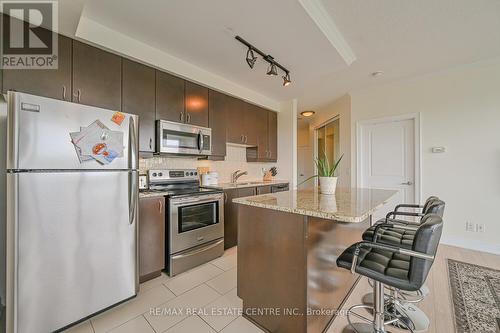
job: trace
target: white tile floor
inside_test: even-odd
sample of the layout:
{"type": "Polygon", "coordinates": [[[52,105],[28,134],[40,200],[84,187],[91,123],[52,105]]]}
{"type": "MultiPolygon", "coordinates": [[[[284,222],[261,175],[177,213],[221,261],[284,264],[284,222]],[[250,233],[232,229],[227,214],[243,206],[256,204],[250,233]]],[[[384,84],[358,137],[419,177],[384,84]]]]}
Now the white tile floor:
{"type": "Polygon", "coordinates": [[[231,333],[262,333],[262,331],[241,316],[242,301],[236,296],[236,271],[237,259],[236,248],[227,250],[222,257],[172,278],[165,275],[141,284],[139,294],[133,299],[64,332],[67,333],[175,333],[212,333],[216,332],[231,333]]]}

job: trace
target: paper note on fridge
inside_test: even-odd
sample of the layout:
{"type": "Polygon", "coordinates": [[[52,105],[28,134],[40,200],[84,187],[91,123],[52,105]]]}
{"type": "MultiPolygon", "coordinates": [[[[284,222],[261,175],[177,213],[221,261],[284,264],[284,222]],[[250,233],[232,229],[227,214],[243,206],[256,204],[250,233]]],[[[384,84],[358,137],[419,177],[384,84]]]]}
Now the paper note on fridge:
{"type": "Polygon", "coordinates": [[[71,133],[72,140],[77,149],[80,161],[85,160],[90,157],[103,164],[108,164],[118,157],[122,157],[124,148],[123,143],[123,132],[109,130],[103,123],[97,120],[87,127],[82,129],[79,133],[71,133]]]}

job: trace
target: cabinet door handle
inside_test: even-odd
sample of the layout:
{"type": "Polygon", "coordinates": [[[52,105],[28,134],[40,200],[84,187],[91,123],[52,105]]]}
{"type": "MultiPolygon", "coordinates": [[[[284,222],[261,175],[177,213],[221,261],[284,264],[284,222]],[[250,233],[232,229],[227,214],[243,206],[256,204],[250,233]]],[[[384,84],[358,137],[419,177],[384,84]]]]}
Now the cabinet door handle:
{"type": "Polygon", "coordinates": [[[191,119],[191,116],[188,112],[187,114],[187,123],[190,123],[191,119]]]}
{"type": "Polygon", "coordinates": [[[241,142],[244,143],[244,135],[241,135],[241,142]]]}
{"type": "Polygon", "coordinates": [[[81,90],[79,89],[77,89],[77,92],[75,96],[77,98],[77,102],[80,103],[81,101],[81,90]]]}
{"type": "Polygon", "coordinates": [[[246,135],[245,137],[245,143],[249,142],[248,141],[248,137],[246,135]]]}
{"type": "Polygon", "coordinates": [[[227,203],[227,194],[228,193],[224,192],[224,203],[227,203]]]}
{"type": "Polygon", "coordinates": [[[66,100],[66,86],[63,85],[62,90],[63,94],[62,96],[63,100],[66,100]]]}
{"type": "Polygon", "coordinates": [[[184,115],[183,112],[180,112],[180,121],[183,122],[184,115]]]}
{"type": "Polygon", "coordinates": [[[163,204],[161,200],[159,200],[158,203],[159,212],[161,213],[163,209],[163,204]]]}
{"type": "Polygon", "coordinates": [[[152,149],[152,138],[150,138],[149,141],[149,148],[152,149]]]}

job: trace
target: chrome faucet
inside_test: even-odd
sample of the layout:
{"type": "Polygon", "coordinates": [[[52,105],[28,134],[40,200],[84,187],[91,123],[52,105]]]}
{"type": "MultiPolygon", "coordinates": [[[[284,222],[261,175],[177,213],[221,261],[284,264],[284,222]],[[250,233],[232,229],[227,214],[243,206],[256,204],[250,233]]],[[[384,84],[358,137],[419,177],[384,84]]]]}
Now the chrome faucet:
{"type": "Polygon", "coordinates": [[[248,173],[247,171],[239,172],[242,170],[237,170],[231,174],[231,183],[236,183],[239,178],[244,175],[247,175],[248,173]]]}

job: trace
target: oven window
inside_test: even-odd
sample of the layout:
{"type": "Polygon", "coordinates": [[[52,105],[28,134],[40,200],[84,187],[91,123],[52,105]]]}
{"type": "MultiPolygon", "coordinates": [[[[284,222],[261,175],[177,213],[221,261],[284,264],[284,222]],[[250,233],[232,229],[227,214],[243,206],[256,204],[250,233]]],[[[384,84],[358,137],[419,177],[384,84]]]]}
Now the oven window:
{"type": "Polygon", "coordinates": [[[219,209],[218,211],[219,202],[217,201],[206,203],[180,207],[178,208],[179,222],[179,233],[181,233],[209,226],[219,223],[219,209]]]}
{"type": "Polygon", "coordinates": [[[198,149],[198,133],[189,133],[164,129],[162,139],[162,147],[167,148],[179,148],[194,149],[198,149]]]}

